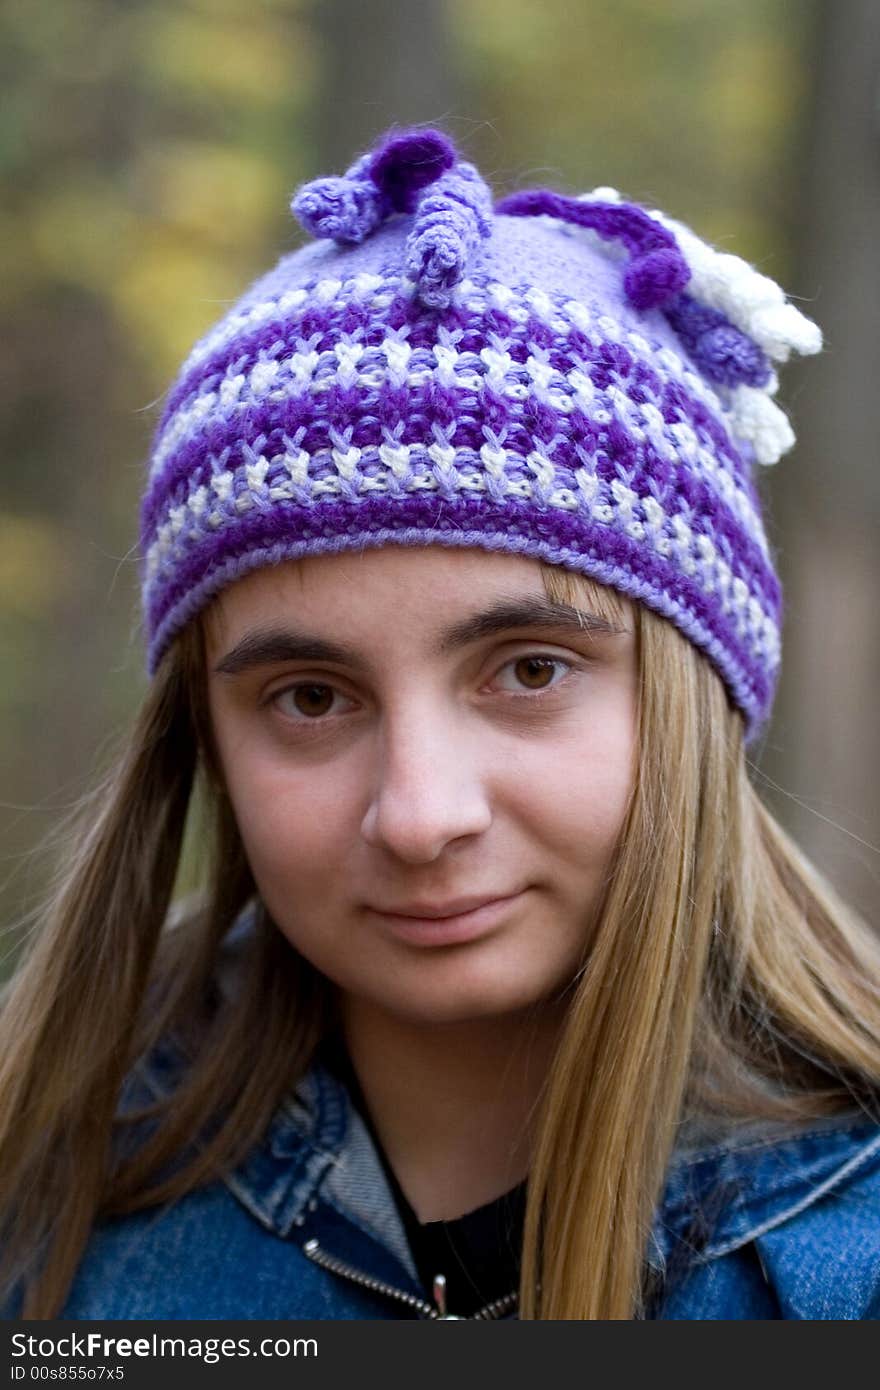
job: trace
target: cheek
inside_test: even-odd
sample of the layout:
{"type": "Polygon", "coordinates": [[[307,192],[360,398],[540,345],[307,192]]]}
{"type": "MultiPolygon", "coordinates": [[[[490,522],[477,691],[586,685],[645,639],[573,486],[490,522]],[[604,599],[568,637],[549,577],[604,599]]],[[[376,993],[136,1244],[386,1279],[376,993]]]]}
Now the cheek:
{"type": "Polygon", "coordinates": [[[573,865],[590,871],[614,850],[623,826],[633,786],[635,770],[635,723],[629,703],[594,712],[589,720],[579,721],[566,735],[525,750],[510,763],[506,784],[522,815],[527,816],[535,836],[573,865]]]}
{"type": "Polygon", "coordinates": [[[239,765],[229,785],[233,808],[251,867],[259,883],[262,878],[303,882],[321,877],[357,833],[357,799],[350,779],[325,766],[319,776],[253,760],[239,765]]]}

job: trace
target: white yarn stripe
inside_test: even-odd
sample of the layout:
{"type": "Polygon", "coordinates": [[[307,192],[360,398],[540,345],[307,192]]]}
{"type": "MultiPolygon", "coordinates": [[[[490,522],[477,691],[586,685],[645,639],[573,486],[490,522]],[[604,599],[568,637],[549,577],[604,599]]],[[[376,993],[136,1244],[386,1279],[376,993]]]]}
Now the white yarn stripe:
{"type": "Polygon", "coordinates": [[[387,289],[392,282],[375,275],[363,273],[344,281],[330,278],[320,281],[313,289],[296,288],[262,301],[241,312],[231,314],[223,319],[195,344],[182,366],[179,376],[184,376],[193,368],[239,336],[278,316],[293,318],[296,312],[314,303],[328,303],[337,298],[344,287],[349,300],[370,299],[375,306],[390,302],[391,296],[382,292],[383,286],[387,289]]]}
{"type": "MultiPolygon", "coordinates": [[[[718,595],[740,638],[749,639],[752,650],[773,660],[778,656],[780,643],[777,625],[741,579],[734,575],[707,535],[694,535],[681,514],[667,516],[653,498],[643,499],[616,479],[611,485],[615,505],[597,502],[598,480],[588,469],[578,469],[574,475],[578,490],[553,486],[556,479],[552,461],[534,451],[527,460],[511,452],[485,444],[478,455],[470,449],[444,451],[436,446],[407,446],[407,464],[426,463],[444,465],[444,485],[456,491],[486,493],[487,484],[482,467],[502,494],[527,500],[542,500],[549,506],[568,511],[586,511],[594,520],[613,526],[671,560],[685,573],[698,576],[703,592],[718,595]],[[530,470],[535,478],[513,478],[504,469],[512,466],[530,470]]],[[[316,471],[332,463],[338,474],[308,482],[303,475],[302,457],[268,460],[262,457],[238,469],[216,474],[209,485],[195,489],[185,503],[170,508],[146,554],[146,583],[151,586],[162,574],[166,565],[175,563],[196,531],[219,530],[236,515],[283,500],[296,500],[304,486],[311,501],[343,495],[354,485],[357,494],[438,491],[439,483],[432,471],[404,481],[399,471],[389,466],[372,478],[357,471],[384,461],[381,447],[327,451],[311,460],[316,471]],[[271,462],[283,462],[290,480],[267,486],[266,477],[271,462]]]]}
{"type": "Polygon", "coordinates": [[[533,355],[519,366],[508,353],[486,347],[479,353],[463,352],[444,345],[403,353],[408,344],[389,338],[383,344],[344,356],[339,368],[340,344],[334,352],[295,352],[284,361],[274,360],[256,364],[247,378],[242,374],[223,382],[219,391],[205,393],[172,417],[157,446],[149,479],[156,477],[175,451],[198,430],[204,418],[218,411],[229,416],[265,401],[308,390],[316,396],[345,377],[345,385],[374,390],[390,377],[386,365],[390,358],[399,374],[408,359],[413,365],[406,374],[405,385],[422,386],[433,376],[439,384],[478,392],[484,379],[509,400],[539,399],[564,415],[579,409],[601,425],[615,415],[636,443],[648,441],[662,459],[677,469],[683,460],[712,485],[770,564],[765,531],[746,491],[689,424],[667,425],[656,403],[632,401],[618,385],[600,393],[579,367],[564,375],[533,355]],[[355,369],[366,360],[363,372],[355,369]]]}
{"type": "MultiPolygon", "coordinates": [[[[701,444],[695,431],[686,424],[667,426],[656,404],[632,402],[622,387],[612,385],[606,392],[598,391],[587,374],[578,367],[562,375],[540,357],[531,353],[524,364],[516,363],[505,349],[486,347],[479,354],[439,343],[431,349],[410,349],[406,341],[394,336],[373,347],[339,344],[333,351],[297,350],[285,358],[257,362],[248,375],[242,373],[224,380],[218,389],[194,397],[171,417],[154,451],[150,472],[151,484],[180,445],[196,435],[206,416],[230,417],[268,400],[306,392],[317,395],[337,384],[373,391],[385,383],[421,388],[433,377],[438,385],[477,392],[486,383],[512,401],[522,401],[531,396],[565,415],[577,409],[601,424],[611,420],[608,404],[636,440],[648,440],[664,460],[677,467],[682,458],[712,483],[769,563],[770,558],[762,522],[749,497],[711,448],[701,444]]],[[[655,352],[659,374],[677,378],[720,416],[722,404],[670,349],[663,347],[655,352]]],[[[626,342],[638,354],[650,358],[652,348],[639,334],[626,334],[626,342]]],[[[583,306],[572,301],[564,306],[585,324],[583,306]]]]}
{"type": "Polygon", "coordinates": [[[733,474],[721,464],[713,449],[701,443],[695,430],[685,422],[668,426],[657,407],[649,402],[634,403],[621,391],[612,388],[608,393],[615,413],[621,420],[629,436],[637,441],[647,439],[660,458],[674,467],[679,467],[684,460],[698,476],[712,483],[716,491],[760,550],[768,566],[772,563],[764,527],[748,495],[737,483],[733,474]],[[669,442],[669,433],[674,437],[674,443],[669,442]]]}
{"type": "MultiPolygon", "coordinates": [[[[303,311],[316,301],[342,309],[352,300],[361,300],[380,312],[400,293],[413,296],[414,283],[402,277],[381,278],[374,275],[361,274],[346,281],[323,280],[312,290],[297,289],[261,302],[245,312],[228,316],[194,347],[180,371],[177,379],[182,379],[216,352],[231,345],[236,339],[276,317],[284,318],[286,331],[297,321],[297,310],[303,311]]],[[[643,335],[623,331],[611,318],[596,318],[585,304],[573,299],[558,308],[543,292],[531,291],[525,298],[498,281],[482,286],[466,279],[454,288],[452,302],[458,306],[471,307],[474,312],[483,312],[487,306],[500,308],[515,322],[526,323],[530,317],[535,317],[554,332],[567,332],[569,322],[586,334],[594,348],[608,340],[629,343],[638,350],[652,352],[643,335]]],[[[654,350],[659,364],[665,359],[669,367],[693,395],[709,408],[721,413],[723,406],[718,396],[701,376],[689,370],[677,354],[666,348],[654,350]]],[[[195,399],[191,394],[184,408],[195,399]]]]}
{"type": "MultiPolygon", "coordinates": [[[[280,400],[303,391],[317,395],[335,385],[373,390],[384,385],[422,387],[433,377],[440,386],[479,391],[485,383],[511,400],[523,400],[530,396],[546,402],[564,414],[578,408],[589,415],[600,396],[588,375],[577,367],[563,375],[538,356],[530,355],[523,364],[516,363],[508,353],[486,348],[478,354],[437,343],[433,349],[410,349],[407,343],[392,338],[354,354],[338,360],[343,347],[319,353],[313,349],[297,350],[285,358],[257,362],[249,372],[225,378],[218,388],[192,397],[170,419],[154,447],[149,478],[153,481],[179,446],[196,433],[204,419],[211,416],[229,419],[237,409],[245,410],[268,399],[280,400]]],[[[721,407],[716,398],[713,409],[719,414],[721,407]]],[[[667,361],[661,367],[668,372],[667,361]]]]}

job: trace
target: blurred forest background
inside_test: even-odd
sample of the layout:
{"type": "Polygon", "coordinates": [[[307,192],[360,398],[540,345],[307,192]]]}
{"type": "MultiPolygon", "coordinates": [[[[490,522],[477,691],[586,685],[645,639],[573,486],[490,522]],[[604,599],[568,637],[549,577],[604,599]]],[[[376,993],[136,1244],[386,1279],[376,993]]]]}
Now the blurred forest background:
{"type": "Polygon", "coordinates": [[[771,730],[753,754],[755,781],[783,822],[841,890],[876,922],[880,832],[878,562],[880,397],[875,380],[880,353],[880,5],[871,0],[469,0],[7,0],[0,13],[0,174],[2,443],[0,485],[0,923],[10,924],[38,898],[52,859],[33,850],[104,765],[147,686],[138,624],[137,513],[146,453],[163,394],[192,342],[255,275],[304,238],[286,208],[295,186],[318,173],[337,172],[390,123],[441,123],[501,193],[541,182],[571,193],[605,183],[684,219],[709,239],[746,257],[788,289],[825,331],[827,352],[785,371],[781,395],[801,442],[760,480],[787,598],[782,685],[771,730]]]}

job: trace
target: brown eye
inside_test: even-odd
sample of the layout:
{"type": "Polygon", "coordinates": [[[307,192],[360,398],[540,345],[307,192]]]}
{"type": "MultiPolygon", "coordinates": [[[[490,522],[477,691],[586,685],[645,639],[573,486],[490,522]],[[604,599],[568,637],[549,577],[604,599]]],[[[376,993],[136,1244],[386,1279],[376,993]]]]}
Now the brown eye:
{"type": "Polygon", "coordinates": [[[301,714],[313,717],[317,717],[327,714],[333,703],[334,691],[330,686],[316,683],[308,683],[291,687],[279,694],[290,698],[295,709],[301,714]]]}
{"type": "Polygon", "coordinates": [[[507,698],[536,701],[546,695],[549,699],[550,695],[576,676],[576,664],[561,657],[556,657],[544,652],[532,652],[510,660],[499,674],[507,698]]]}
{"type": "Polygon", "coordinates": [[[552,680],[555,668],[562,663],[548,657],[538,657],[531,656],[521,658],[514,663],[514,668],[518,679],[530,689],[545,689],[552,680]]]}

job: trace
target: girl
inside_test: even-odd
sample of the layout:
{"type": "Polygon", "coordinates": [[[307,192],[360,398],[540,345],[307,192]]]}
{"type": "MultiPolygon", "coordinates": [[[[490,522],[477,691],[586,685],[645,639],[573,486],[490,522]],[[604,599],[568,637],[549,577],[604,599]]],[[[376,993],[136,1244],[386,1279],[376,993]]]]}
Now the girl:
{"type": "Polygon", "coordinates": [[[316,240],[282,259],[192,351],[164,408],[142,507],[143,591],[152,685],[118,764],[98,788],[2,1011],[0,1130],[3,1292],[13,1316],[77,1318],[865,1318],[880,1315],[880,953],[875,935],[827,887],[762,805],[747,777],[745,751],[766,724],[778,672],[780,595],[754,477],[794,442],[774,395],[776,362],[820,347],[819,333],[769,280],[671,220],[602,189],[575,199],[532,189],[499,202],[441,131],[393,132],[342,175],[302,187],[292,208],[316,240]],[[169,912],[193,793],[210,855],[200,894],[169,912]]]}

